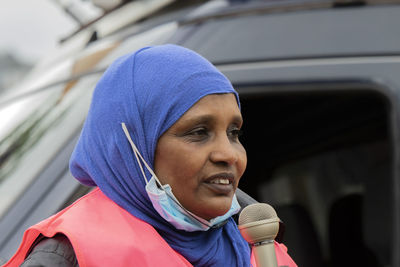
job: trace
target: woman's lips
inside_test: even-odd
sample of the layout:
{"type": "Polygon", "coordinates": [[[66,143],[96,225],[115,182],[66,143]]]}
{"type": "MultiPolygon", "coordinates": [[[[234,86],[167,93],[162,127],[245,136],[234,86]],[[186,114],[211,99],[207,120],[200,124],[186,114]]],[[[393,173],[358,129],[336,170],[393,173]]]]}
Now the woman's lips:
{"type": "Polygon", "coordinates": [[[230,173],[220,173],[211,176],[204,181],[205,186],[206,186],[212,191],[217,194],[222,195],[227,195],[233,191],[234,190],[233,183],[234,179],[234,175],[230,173]]]}

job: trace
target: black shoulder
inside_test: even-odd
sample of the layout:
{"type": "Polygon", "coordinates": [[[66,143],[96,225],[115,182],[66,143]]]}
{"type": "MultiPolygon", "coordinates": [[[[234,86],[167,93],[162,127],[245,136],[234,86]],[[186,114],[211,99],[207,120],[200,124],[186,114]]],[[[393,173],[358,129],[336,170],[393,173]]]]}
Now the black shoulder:
{"type": "Polygon", "coordinates": [[[257,203],[259,202],[246,193],[239,188],[237,188],[236,193],[237,199],[239,203],[240,207],[241,205],[241,210],[247,206],[251,204],[257,203]]]}
{"type": "Polygon", "coordinates": [[[23,267],[34,266],[52,266],[73,267],[77,267],[78,263],[73,249],[72,245],[66,236],[61,234],[58,234],[52,238],[48,238],[40,237],[35,243],[29,254],[21,266],[23,267]]]}

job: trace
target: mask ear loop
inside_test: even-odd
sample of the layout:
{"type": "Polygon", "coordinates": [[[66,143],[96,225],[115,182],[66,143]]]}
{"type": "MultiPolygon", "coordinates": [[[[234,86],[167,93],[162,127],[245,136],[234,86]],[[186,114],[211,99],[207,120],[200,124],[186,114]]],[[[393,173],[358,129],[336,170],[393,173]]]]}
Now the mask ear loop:
{"type": "Polygon", "coordinates": [[[149,181],[146,176],[144,170],[140,161],[142,161],[145,166],[147,169],[155,179],[160,187],[162,187],[162,185],[160,181],[158,180],[156,176],[152,170],[146,162],[140,153],[136,146],[132,140],[128,130],[125,123],[123,122],[122,121],[121,125],[124,132],[133,150],[134,154],[136,158],[140,168],[145,180],[145,181],[147,185],[149,181]],[[140,160],[139,158],[140,156],[140,160]]]}
{"type": "MultiPolygon", "coordinates": [[[[139,156],[143,163],[148,170],[153,176],[160,187],[163,190],[161,182],[159,181],[157,177],[139,152],[139,151],[136,146],[132,140],[128,130],[125,123],[122,122],[121,125],[124,132],[132,148],[140,168],[145,180],[146,184],[148,183],[148,180],[146,176],[141,163],[140,164],[139,156]]],[[[210,227],[209,222],[206,220],[199,217],[188,210],[179,203],[176,199],[172,197],[167,194],[168,198],[169,197],[177,204],[188,213],[191,217],[207,227],[210,227]]],[[[227,220],[226,221],[216,226],[211,226],[211,228],[217,228],[225,224],[226,224],[227,220]]]]}

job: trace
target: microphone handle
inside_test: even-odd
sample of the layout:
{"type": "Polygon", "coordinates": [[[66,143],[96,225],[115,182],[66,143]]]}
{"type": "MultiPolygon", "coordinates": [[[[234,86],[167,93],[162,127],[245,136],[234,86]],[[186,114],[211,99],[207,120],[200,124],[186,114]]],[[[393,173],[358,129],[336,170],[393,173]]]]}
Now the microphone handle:
{"type": "Polygon", "coordinates": [[[271,241],[267,242],[253,246],[253,248],[255,259],[257,266],[258,267],[278,267],[277,262],[275,251],[274,243],[272,239],[271,241]]]}

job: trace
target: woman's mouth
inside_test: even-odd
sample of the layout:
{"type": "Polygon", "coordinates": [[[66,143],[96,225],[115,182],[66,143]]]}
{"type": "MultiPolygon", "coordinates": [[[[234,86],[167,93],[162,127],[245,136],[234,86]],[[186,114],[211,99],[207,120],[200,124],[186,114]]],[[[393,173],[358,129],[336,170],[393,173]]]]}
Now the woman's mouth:
{"type": "Polygon", "coordinates": [[[227,185],[231,183],[229,180],[230,179],[224,178],[218,178],[214,179],[210,181],[209,182],[209,183],[214,184],[220,184],[227,185]]]}
{"type": "Polygon", "coordinates": [[[210,190],[219,195],[227,195],[231,193],[234,189],[233,184],[234,179],[234,175],[229,173],[223,173],[219,174],[213,175],[206,179],[204,183],[210,190]]]}

